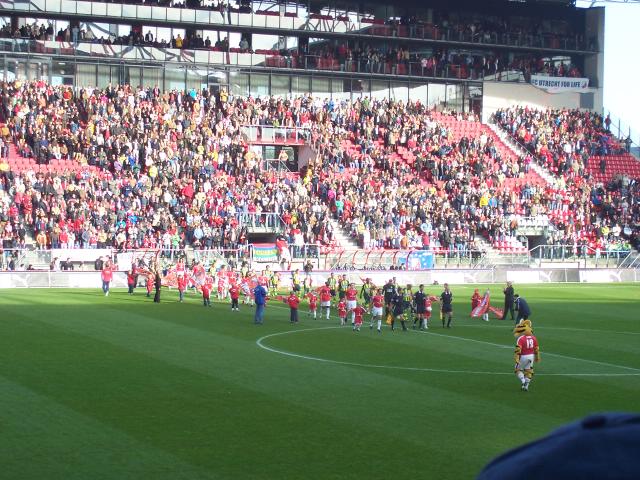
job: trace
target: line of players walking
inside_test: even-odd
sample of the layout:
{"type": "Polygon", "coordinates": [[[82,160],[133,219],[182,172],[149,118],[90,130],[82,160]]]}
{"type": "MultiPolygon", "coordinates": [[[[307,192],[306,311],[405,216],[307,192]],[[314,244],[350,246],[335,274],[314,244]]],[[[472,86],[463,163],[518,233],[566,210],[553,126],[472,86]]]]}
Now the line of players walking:
{"type": "Polygon", "coordinates": [[[400,287],[394,278],[390,280],[382,287],[376,287],[369,278],[364,279],[359,291],[354,283],[348,281],[345,275],[338,279],[332,273],[326,283],[316,290],[301,286],[293,282],[293,288],[288,297],[283,299],[291,311],[291,323],[298,322],[298,311],[302,298],[307,298],[309,307],[308,316],[318,318],[318,299],[321,310],[320,315],[328,320],[331,318],[331,309],[335,307],[341,325],[351,325],[354,331],[359,331],[363,324],[366,315],[370,314],[370,329],[376,328],[380,334],[383,320],[394,331],[398,325],[403,331],[410,327],[414,329],[428,329],[432,315],[434,303],[440,303],[440,314],[443,327],[451,328],[453,316],[453,295],[446,283],[444,290],[438,298],[425,291],[424,285],[420,285],[415,292],[412,286],[400,287]]]}
{"type": "MultiPolygon", "coordinates": [[[[451,328],[453,317],[453,295],[447,283],[439,297],[429,295],[422,283],[414,293],[412,285],[402,287],[398,285],[395,277],[391,279],[381,288],[375,286],[370,278],[362,279],[363,283],[358,293],[355,283],[348,281],[346,274],[338,278],[332,272],[325,284],[318,289],[312,287],[310,275],[301,280],[298,270],[292,272],[292,290],[286,298],[278,296],[280,278],[278,273],[266,269],[260,277],[255,278],[257,285],[252,289],[250,285],[251,272],[233,272],[224,268],[217,272],[219,301],[230,298],[232,311],[239,311],[239,297],[244,293],[245,301],[253,305],[257,296],[263,302],[263,310],[269,294],[284,301],[291,309],[290,319],[293,324],[298,322],[298,310],[303,298],[307,297],[309,308],[308,316],[317,318],[318,300],[324,316],[328,320],[331,314],[331,307],[335,306],[341,325],[347,325],[350,314],[353,329],[359,332],[366,314],[370,314],[370,328],[381,332],[383,319],[394,331],[398,322],[403,330],[407,330],[407,323],[411,323],[411,328],[428,329],[432,315],[434,303],[440,303],[440,317],[443,328],[451,328]],[[237,277],[241,280],[228,281],[237,277]]],[[[501,317],[504,321],[509,313],[514,321],[514,309],[518,314],[516,323],[530,317],[530,309],[525,299],[514,293],[512,282],[508,282],[504,290],[505,304],[501,317]]],[[[183,301],[188,286],[186,265],[180,260],[175,268],[179,301],[183,301]]],[[[198,288],[202,292],[204,306],[211,306],[211,296],[214,278],[204,276],[210,281],[202,281],[198,288]]],[[[147,282],[147,296],[150,296],[152,288],[157,288],[155,301],[159,301],[160,279],[149,271],[147,282]]],[[[113,272],[108,263],[102,270],[103,291],[108,295],[113,272]]],[[[127,275],[129,294],[133,293],[139,272],[134,267],[127,275]]],[[[482,298],[476,289],[471,299],[473,311],[481,303],[482,298]]],[[[488,322],[487,309],[481,317],[488,322]]]]}
{"type": "MultiPolygon", "coordinates": [[[[230,298],[232,311],[238,311],[240,294],[244,293],[246,302],[255,305],[255,324],[262,324],[265,306],[270,294],[289,305],[291,323],[299,322],[298,309],[303,298],[307,297],[309,308],[308,315],[317,318],[318,299],[324,316],[328,321],[331,317],[331,307],[336,307],[341,325],[349,325],[349,314],[353,331],[360,331],[366,314],[370,314],[370,330],[375,327],[380,334],[383,320],[395,331],[398,322],[403,331],[407,331],[409,322],[413,329],[428,329],[432,315],[434,302],[440,304],[440,317],[443,328],[451,328],[453,317],[453,295],[447,283],[439,297],[429,295],[422,283],[414,293],[412,286],[400,287],[394,277],[381,288],[376,287],[369,278],[365,278],[359,292],[344,274],[339,280],[332,272],[327,282],[318,289],[313,289],[308,276],[301,282],[297,271],[292,273],[292,289],[287,297],[278,296],[279,276],[266,270],[257,280],[257,285],[251,290],[249,284],[250,274],[241,272],[241,281],[232,281],[227,285],[227,278],[236,278],[233,272],[219,272],[218,300],[230,298]]],[[[528,391],[534,372],[534,363],[540,362],[540,351],[529,317],[531,312],[526,300],[515,293],[510,281],[504,289],[505,307],[500,316],[504,320],[509,312],[513,321],[514,310],[518,313],[514,333],[516,344],[514,355],[516,375],[523,391],[528,391]]],[[[188,286],[185,265],[179,261],[175,270],[180,303],[188,286]]],[[[148,272],[147,297],[151,292],[151,285],[155,285],[156,291],[154,302],[159,302],[160,290],[162,284],[159,271],[153,269],[148,272]]],[[[111,265],[107,264],[101,271],[103,293],[108,296],[113,273],[111,265]]],[[[211,291],[213,286],[212,277],[200,284],[204,307],[211,306],[211,291]]],[[[472,313],[486,300],[485,308],[489,306],[489,291],[483,300],[477,288],[472,297],[472,313]]],[[[135,267],[126,275],[130,296],[136,286],[138,273],[135,267]]],[[[488,322],[488,313],[484,313],[482,318],[488,322]]]]}

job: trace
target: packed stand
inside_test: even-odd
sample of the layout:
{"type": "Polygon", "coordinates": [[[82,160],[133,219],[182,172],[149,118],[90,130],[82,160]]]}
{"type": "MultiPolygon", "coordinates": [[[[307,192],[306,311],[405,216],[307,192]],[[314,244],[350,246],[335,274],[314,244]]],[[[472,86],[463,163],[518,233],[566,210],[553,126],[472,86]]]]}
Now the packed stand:
{"type": "Polygon", "coordinates": [[[2,195],[3,245],[6,249],[24,247],[26,234],[33,234],[38,248],[160,248],[167,250],[185,247],[234,249],[246,242],[247,227],[274,220],[265,213],[272,212],[282,217],[291,240],[302,238],[304,243],[324,242],[330,235],[323,223],[326,208],[310,199],[307,190],[294,177],[282,182],[275,174],[265,175],[261,172],[261,159],[243,140],[240,125],[296,125],[283,100],[229,99],[224,92],[214,98],[206,92],[161,92],[157,89],[135,89],[125,86],[80,91],[76,94],[66,87],[53,87],[42,82],[4,84],[0,114],[3,147],[10,145],[19,155],[35,157],[43,166],[60,158],[69,158],[87,169],[61,173],[28,171],[20,174],[10,171],[5,161],[0,162],[2,195]]]}
{"type": "Polygon", "coordinates": [[[565,225],[574,223],[579,226],[577,234],[572,231],[561,233],[550,241],[565,244],[585,242],[591,250],[610,250],[610,244],[620,244],[612,232],[621,232],[624,238],[637,237],[638,226],[632,215],[611,215],[607,205],[617,205],[615,199],[627,199],[623,185],[634,184],[640,176],[640,164],[628,154],[630,141],[618,139],[610,133],[610,119],[593,112],[577,110],[541,110],[522,107],[497,111],[494,118],[497,124],[529,151],[536,162],[555,175],[558,201],[571,206],[576,198],[581,200],[578,206],[589,206],[586,211],[574,208],[568,209],[556,220],[565,225]],[[623,156],[628,168],[617,172],[615,161],[623,156]],[[607,192],[598,194],[593,192],[607,192]]]}
{"type": "Polygon", "coordinates": [[[530,81],[531,74],[538,74],[557,77],[581,77],[581,70],[572,62],[553,61],[549,58],[532,55],[513,55],[506,53],[490,53],[480,54],[454,49],[435,49],[431,52],[412,53],[408,45],[375,46],[368,42],[355,41],[347,43],[332,42],[316,47],[302,48],[300,53],[283,52],[278,55],[284,57],[293,56],[296,60],[295,64],[301,68],[305,66],[319,69],[401,75],[406,74],[435,77],[466,78],[480,79],[491,76],[500,80],[503,74],[511,72],[519,72],[525,81],[530,81]]]}
{"type": "Polygon", "coordinates": [[[550,170],[559,175],[581,175],[590,157],[598,155],[604,156],[617,153],[625,153],[626,147],[611,134],[608,124],[609,120],[594,112],[583,110],[570,110],[534,109],[527,107],[516,107],[497,111],[494,116],[496,123],[520,143],[550,170]]]}
{"type": "Polygon", "coordinates": [[[527,160],[513,157],[497,147],[495,138],[483,130],[477,137],[463,135],[456,139],[445,122],[466,122],[469,118],[460,118],[456,113],[447,119],[419,104],[364,99],[352,103],[325,102],[326,116],[314,125],[313,138],[319,156],[313,168],[311,183],[345,228],[366,248],[428,248],[459,252],[476,250],[475,238],[477,233],[486,233],[496,240],[504,240],[507,234],[496,230],[508,215],[519,212],[527,215],[542,209],[531,205],[532,194],[527,188],[506,186],[506,179],[517,179],[528,170],[527,160]]]}
{"type": "MultiPolygon", "coordinates": [[[[274,221],[270,211],[283,221],[287,242],[300,249],[306,244],[332,244],[333,234],[328,217],[333,216],[366,248],[419,248],[458,252],[477,251],[476,236],[483,233],[490,241],[507,243],[515,237],[518,217],[550,216],[557,228],[558,241],[581,241],[604,248],[614,237],[614,220],[636,221],[637,207],[634,195],[600,195],[600,205],[594,199],[591,183],[566,181],[553,187],[526,180],[532,156],[518,158],[505,151],[497,139],[470,114],[433,112],[418,102],[407,103],[365,98],[352,102],[316,99],[308,95],[287,100],[272,98],[255,99],[228,96],[224,91],[214,97],[206,91],[173,92],[117,86],[74,92],[65,87],[53,87],[42,82],[4,84],[2,95],[0,153],[9,157],[9,148],[44,165],[65,157],[86,168],[58,174],[50,171],[14,173],[5,161],[0,161],[2,196],[2,231],[4,248],[24,247],[26,236],[32,234],[38,247],[129,248],[237,248],[246,242],[248,227],[274,221]],[[309,128],[317,156],[300,178],[262,172],[261,158],[246,144],[240,128],[245,125],[273,125],[309,128]]],[[[637,192],[633,183],[625,192],[637,192]]]]}

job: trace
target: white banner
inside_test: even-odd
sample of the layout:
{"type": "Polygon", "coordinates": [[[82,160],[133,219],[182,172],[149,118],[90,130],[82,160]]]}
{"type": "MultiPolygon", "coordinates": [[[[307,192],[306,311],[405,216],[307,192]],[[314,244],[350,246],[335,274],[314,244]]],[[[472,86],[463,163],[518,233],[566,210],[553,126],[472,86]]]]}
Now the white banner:
{"type": "Polygon", "coordinates": [[[589,78],[554,77],[543,75],[531,75],[531,83],[532,85],[545,90],[550,93],[573,92],[587,92],[589,88],[589,78]]]}
{"type": "Polygon", "coordinates": [[[591,269],[589,270],[580,270],[580,282],[585,283],[615,283],[623,281],[622,276],[622,270],[605,270],[591,269]]]}
{"type": "Polygon", "coordinates": [[[118,253],[116,257],[116,262],[118,269],[123,271],[127,271],[131,270],[133,263],[133,252],[126,252],[122,253],[118,253]]]}

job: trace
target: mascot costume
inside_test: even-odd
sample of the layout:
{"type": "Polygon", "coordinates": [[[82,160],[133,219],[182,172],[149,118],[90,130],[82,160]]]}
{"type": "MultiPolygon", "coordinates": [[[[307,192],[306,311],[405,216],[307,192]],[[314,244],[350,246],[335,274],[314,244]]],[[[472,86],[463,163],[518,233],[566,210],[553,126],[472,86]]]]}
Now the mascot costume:
{"type": "Polygon", "coordinates": [[[532,324],[530,320],[522,320],[514,329],[513,333],[516,338],[516,345],[514,354],[515,366],[515,373],[521,383],[522,391],[528,391],[530,383],[534,374],[534,363],[540,362],[540,352],[538,343],[536,338],[533,334],[532,324]]]}

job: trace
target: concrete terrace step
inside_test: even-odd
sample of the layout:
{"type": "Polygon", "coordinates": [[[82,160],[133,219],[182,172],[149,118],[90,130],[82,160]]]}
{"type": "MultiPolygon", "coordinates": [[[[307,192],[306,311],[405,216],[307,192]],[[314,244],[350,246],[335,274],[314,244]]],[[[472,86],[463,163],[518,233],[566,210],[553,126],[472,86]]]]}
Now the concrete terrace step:
{"type": "MultiPolygon", "coordinates": [[[[519,157],[529,155],[529,153],[512,139],[505,131],[495,124],[489,122],[487,125],[515,155],[519,157]]],[[[530,163],[531,171],[534,171],[539,176],[549,185],[555,185],[556,181],[555,177],[550,172],[539,165],[535,162],[530,163]]]]}
{"type": "Polygon", "coordinates": [[[359,245],[351,237],[334,218],[329,221],[332,225],[334,238],[336,242],[336,246],[342,248],[352,249],[353,248],[358,249],[359,245]]]}

